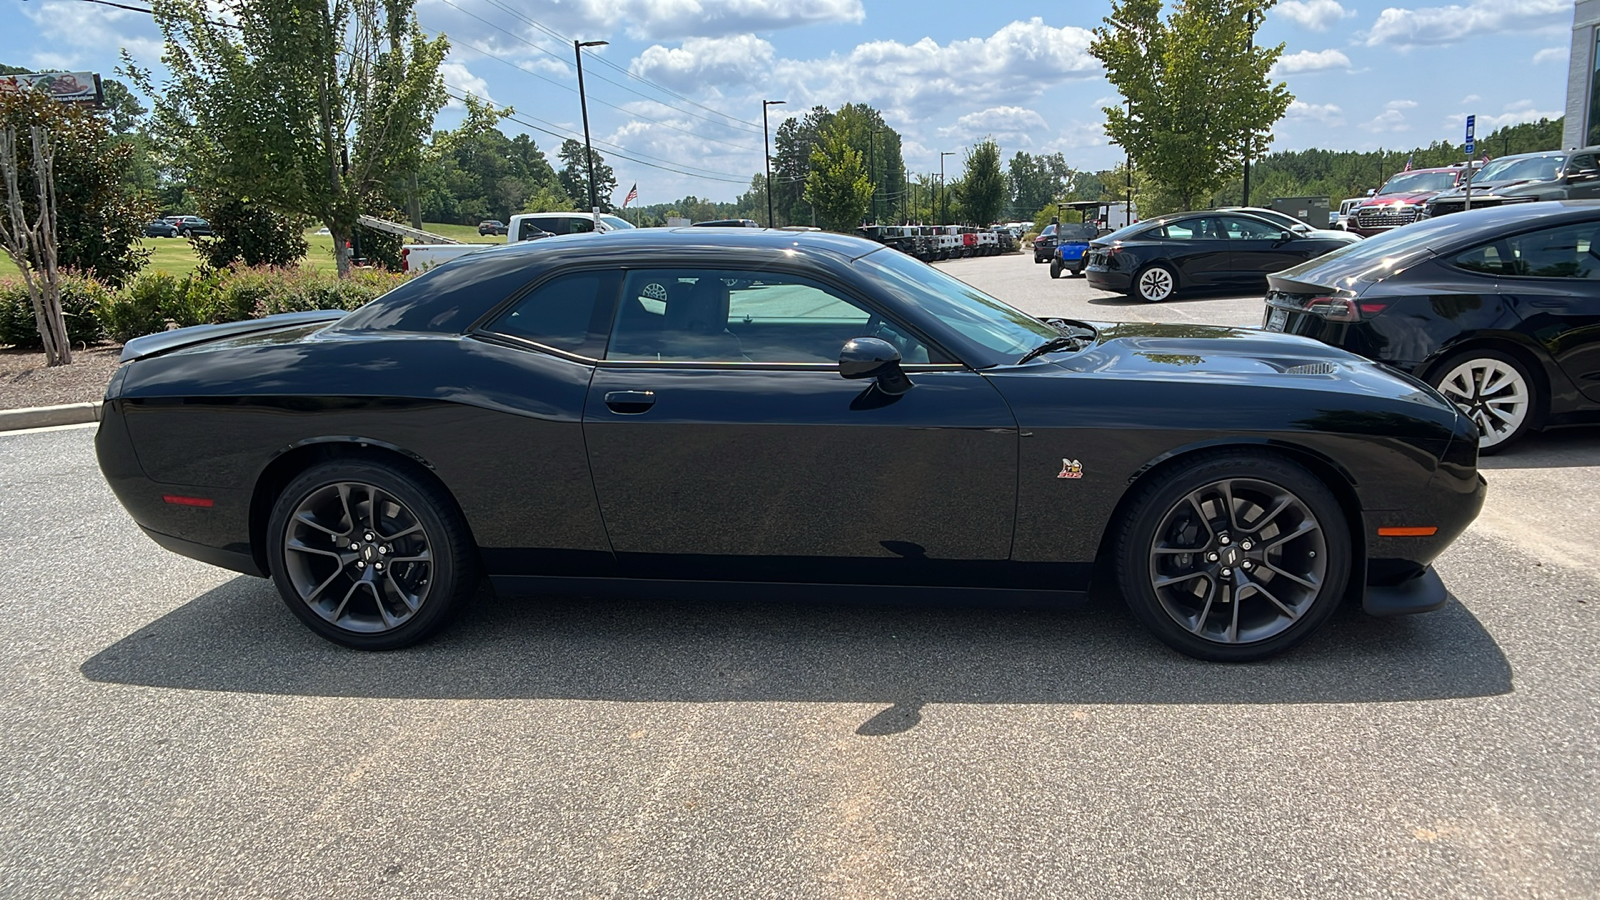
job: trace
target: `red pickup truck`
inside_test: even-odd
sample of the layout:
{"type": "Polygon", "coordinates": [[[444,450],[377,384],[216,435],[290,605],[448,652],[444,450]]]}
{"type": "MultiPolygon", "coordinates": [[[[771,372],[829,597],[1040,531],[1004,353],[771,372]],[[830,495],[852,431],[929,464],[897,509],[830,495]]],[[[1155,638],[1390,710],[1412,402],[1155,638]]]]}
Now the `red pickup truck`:
{"type": "Polygon", "coordinates": [[[1468,169],[1466,165],[1455,165],[1450,167],[1418,169],[1401,172],[1388,179],[1376,193],[1354,208],[1345,226],[1346,230],[1366,238],[1418,220],[1422,215],[1427,202],[1440,193],[1451,189],[1464,182],[1468,169]]]}

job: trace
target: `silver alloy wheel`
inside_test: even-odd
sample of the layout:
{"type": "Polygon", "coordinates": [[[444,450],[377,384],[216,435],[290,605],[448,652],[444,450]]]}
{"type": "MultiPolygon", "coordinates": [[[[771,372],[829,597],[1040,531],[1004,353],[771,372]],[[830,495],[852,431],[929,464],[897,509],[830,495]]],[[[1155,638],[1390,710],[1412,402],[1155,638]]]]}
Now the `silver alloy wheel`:
{"type": "Polygon", "coordinates": [[[285,532],[284,557],[285,574],[303,603],[329,624],[346,631],[369,634],[392,631],[410,621],[426,603],[433,583],[433,560],[429,538],[416,515],[391,494],[367,483],[339,482],[317,488],[303,498],[291,516],[285,532]]]}
{"type": "Polygon", "coordinates": [[[1493,447],[1516,435],[1528,417],[1531,403],[1531,391],[1522,373],[1509,363],[1492,357],[1481,357],[1467,360],[1448,371],[1438,385],[1438,390],[1476,423],[1480,431],[1480,449],[1493,447]]]}
{"type": "Polygon", "coordinates": [[[1149,554],[1148,578],[1162,610],[1178,625],[1203,640],[1221,644],[1246,644],[1274,638],[1296,624],[1321,599],[1329,565],[1326,535],[1309,505],[1291,490],[1260,479],[1232,478],[1209,483],[1180,498],[1165,514],[1155,532],[1149,554]]]}
{"type": "Polygon", "coordinates": [[[1174,290],[1173,276],[1164,268],[1159,266],[1152,266],[1140,274],[1137,285],[1141,298],[1149,302],[1161,302],[1170,297],[1174,290]]]}

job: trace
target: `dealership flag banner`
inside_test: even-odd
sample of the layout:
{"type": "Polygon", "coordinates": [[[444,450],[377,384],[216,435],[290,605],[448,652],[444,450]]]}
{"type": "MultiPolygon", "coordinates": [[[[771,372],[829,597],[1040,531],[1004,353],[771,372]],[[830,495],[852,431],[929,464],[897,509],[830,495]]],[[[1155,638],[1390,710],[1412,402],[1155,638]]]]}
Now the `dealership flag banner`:
{"type": "Polygon", "coordinates": [[[625,209],[632,201],[636,200],[638,196],[637,183],[635,183],[627,194],[622,205],[625,209]]]}

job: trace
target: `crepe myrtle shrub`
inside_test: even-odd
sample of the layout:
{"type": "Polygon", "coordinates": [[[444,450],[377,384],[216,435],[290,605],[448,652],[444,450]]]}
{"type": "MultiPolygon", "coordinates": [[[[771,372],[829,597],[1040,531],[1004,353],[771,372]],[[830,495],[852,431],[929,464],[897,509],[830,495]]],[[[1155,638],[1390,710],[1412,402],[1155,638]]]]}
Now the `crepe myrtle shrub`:
{"type": "Polygon", "coordinates": [[[204,202],[200,210],[211,224],[213,236],[195,240],[196,252],[206,267],[220,270],[237,263],[247,266],[293,266],[306,255],[308,245],[304,236],[305,222],[304,218],[281,215],[262,204],[239,198],[222,198],[204,202]]]}
{"type": "Polygon", "coordinates": [[[411,276],[372,269],[356,269],[348,279],[338,279],[334,274],[301,267],[234,267],[179,276],[163,272],[147,273],[98,305],[99,318],[107,332],[118,342],[178,327],[252,319],[281,313],[329,309],[354,310],[407,280],[411,276]]]}
{"type": "MultiPolygon", "coordinates": [[[[61,276],[61,302],[69,343],[82,346],[96,343],[105,339],[105,331],[97,311],[116,295],[112,289],[90,277],[77,272],[63,272],[61,276]]],[[[37,349],[42,347],[26,285],[19,279],[0,279],[0,343],[24,349],[37,349]]]]}

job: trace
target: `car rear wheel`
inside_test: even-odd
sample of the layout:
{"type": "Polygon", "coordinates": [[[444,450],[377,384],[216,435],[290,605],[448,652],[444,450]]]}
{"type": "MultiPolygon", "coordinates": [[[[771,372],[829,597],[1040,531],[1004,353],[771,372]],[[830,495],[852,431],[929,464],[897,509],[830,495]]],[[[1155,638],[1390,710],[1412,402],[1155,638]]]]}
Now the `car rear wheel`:
{"type": "Polygon", "coordinates": [[[316,633],[331,641],[358,649],[379,650],[403,648],[438,632],[470,596],[476,585],[475,552],[453,504],[441,490],[383,462],[349,461],[320,464],[299,475],[279,494],[269,521],[268,552],[272,578],[289,609],[316,633]]]}
{"type": "Polygon", "coordinates": [[[1147,302],[1161,302],[1170,298],[1176,291],[1176,278],[1172,270],[1163,264],[1157,263],[1146,267],[1135,277],[1134,288],[1138,296],[1147,302]]]}
{"type": "Polygon", "coordinates": [[[1280,457],[1233,450],[1203,457],[1159,474],[1141,488],[1119,530],[1117,542],[1118,579],[1131,612],[1162,641],[1182,653],[1205,660],[1242,662],[1268,658],[1305,640],[1329,618],[1341,600],[1352,566],[1351,541],[1343,512],[1329,488],[1305,469],[1280,457]]]}
{"type": "Polygon", "coordinates": [[[1532,429],[1539,399],[1535,383],[1521,363],[1509,354],[1494,350],[1473,350],[1453,356],[1437,367],[1433,381],[1434,387],[1477,424],[1480,432],[1480,454],[1492,454],[1510,445],[1532,429]]]}

